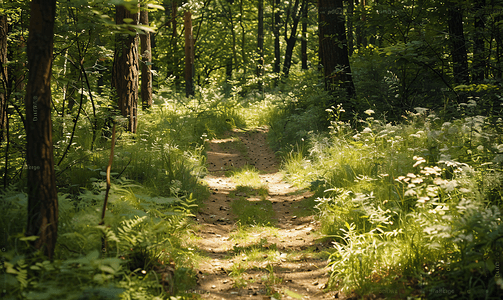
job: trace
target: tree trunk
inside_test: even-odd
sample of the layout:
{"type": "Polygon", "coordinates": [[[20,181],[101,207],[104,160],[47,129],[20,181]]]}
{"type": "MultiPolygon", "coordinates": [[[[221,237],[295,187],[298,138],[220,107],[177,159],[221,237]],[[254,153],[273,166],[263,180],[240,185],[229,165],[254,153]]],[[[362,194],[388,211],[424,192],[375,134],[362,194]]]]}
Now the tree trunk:
{"type": "Polygon", "coordinates": [[[302,21],[302,30],[301,51],[301,55],[302,69],[307,71],[308,67],[307,44],[307,31],[308,9],[308,5],[307,0],[303,0],[302,21]]]}
{"type": "Polygon", "coordinates": [[[185,11],[184,15],[185,37],[185,76],[186,86],[185,88],[187,97],[194,95],[194,86],[193,82],[194,72],[194,44],[192,22],[192,15],[190,11],[185,11]]]}
{"type": "Polygon", "coordinates": [[[355,88],[353,83],[349,61],[345,25],[345,18],[343,12],[343,0],[318,0],[319,9],[319,47],[321,64],[324,70],[325,86],[326,90],[330,91],[334,91],[339,88],[343,88],[349,98],[355,97],[355,88]]]}
{"type": "MultiPolygon", "coordinates": [[[[258,23],[257,50],[258,57],[257,68],[257,76],[260,77],[263,75],[264,69],[264,17],[263,0],[258,0],[258,23]]],[[[259,86],[262,85],[260,81],[259,86]]]]}
{"type": "Polygon", "coordinates": [[[461,10],[459,6],[455,4],[449,4],[448,13],[448,18],[449,36],[453,66],[453,74],[455,83],[460,84],[469,82],[468,64],[467,57],[467,53],[463,29],[463,19],[461,10]]]}
{"type": "Polygon", "coordinates": [[[280,46],[280,36],[281,18],[280,9],[279,4],[280,6],[280,0],[275,0],[274,5],[274,22],[273,26],[274,44],[274,58],[275,56],[274,63],[274,73],[279,74],[280,72],[281,59],[280,46]]]}
{"type": "MultiPolygon", "coordinates": [[[[118,105],[122,115],[128,119],[128,124],[127,129],[133,133],[136,133],[137,123],[138,87],[139,68],[138,61],[138,40],[135,34],[116,34],[116,46],[114,57],[114,61],[112,81],[112,88],[114,88],[118,99],[118,105]]],[[[123,20],[127,18],[132,20],[131,25],[138,25],[138,12],[132,13],[123,6],[116,6],[116,24],[124,24],[123,20]]]]}
{"type": "MultiPolygon", "coordinates": [[[[141,46],[142,56],[141,79],[141,90],[142,108],[145,109],[152,107],[152,77],[151,66],[152,62],[151,43],[151,36],[149,32],[144,32],[146,33],[140,35],[141,46]]],[[[149,25],[148,16],[148,11],[142,10],[140,13],[140,23],[147,26],[149,25]]]]}
{"type": "Polygon", "coordinates": [[[475,30],[474,39],[473,59],[473,63],[472,82],[479,83],[483,81],[485,77],[486,65],[485,51],[484,38],[485,27],[484,20],[484,12],[485,0],[476,0],[474,4],[475,6],[475,17],[474,26],[475,30]]]}
{"type": "Polygon", "coordinates": [[[285,59],[283,67],[283,73],[285,77],[288,77],[291,64],[292,57],[293,51],[297,38],[297,29],[299,21],[300,21],[301,11],[304,10],[304,6],[307,5],[307,1],[303,1],[300,11],[298,11],[299,1],[300,0],[296,0],[293,8],[292,27],[290,36],[287,40],[287,45],[285,53],[285,59]]]}
{"type": "Polygon", "coordinates": [[[53,34],[56,6],[56,0],[32,0],[28,42],[27,46],[28,66],[29,72],[25,100],[26,111],[27,155],[26,159],[28,172],[28,218],[26,236],[38,236],[37,240],[32,243],[35,248],[43,251],[52,260],[56,243],[58,223],[58,201],[55,180],[52,135],[51,106],[51,84],[53,48],[53,34]]]}
{"type": "Polygon", "coordinates": [[[7,60],[8,62],[7,53],[8,55],[7,46],[7,40],[8,30],[7,15],[0,15],[0,144],[5,139],[6,135],[7,121],[8,123],[7,114],[8,86],[8,79],[7,60]]]}

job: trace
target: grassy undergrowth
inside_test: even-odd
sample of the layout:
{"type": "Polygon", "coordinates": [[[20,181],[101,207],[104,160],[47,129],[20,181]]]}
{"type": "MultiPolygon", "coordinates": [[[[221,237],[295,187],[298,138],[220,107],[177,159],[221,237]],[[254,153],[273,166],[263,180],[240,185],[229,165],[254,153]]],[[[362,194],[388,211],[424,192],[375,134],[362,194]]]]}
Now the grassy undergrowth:
{"type": "Polygon", "coordinates": [[[374,119],[372,110],[367,111],[360,130],[353,130],[348,124],[336,118],[342,111],[340,107],[330,111],[334,116],[330,132],[326,134],[310,134],[308,140],[285,157],[284,172],[290,181],[300,187],[311,187],[318,197],[315,206],[324,234],[332,239],[335,250],[330,258],[331,275],[330,286],[347,294],[355,293],[361,297],[371,294],[392,298],[407,296],[433,298],[495,299],[503,295],[503,283],[501,268],[503,261],[503,226],[501,215],[503,190],[501,122],[466,111],[465,116],[448,122],[442,120],[431,111],[419,108],[406,116],[403,122],[393,124],[374,119]]]}
{"type": "MultiPolygon", "coordinates": [[[[237,102],[238,97],[224,98],[216,89],[200,90],[197,97],[190,100],[162,90],[155,96],[153,108],[140,112],[138,130],[135,135],[125,132],[119,125],[112,172],[112,184],[104,225],[99,225],[101,210],[105,195],[105,174],[110,148],[110,130],[105,117],[111,113],[109,106],[98,107],[98,123],[104,126],[91,135],[92,117],[77,123],[72,141],[70,130],[74,127],[64,126],[68,120],[60,120],[55,115],[55,156],[59,158],[69,142],[73,145],[63,161],[56,165],[59,203],[59,230],[55,258],[51,262],[39,255],[30,255],[29,241],[33,237],[25,237],[23,233],[26,227],[27,196],[24,192],[26,181],[22,171],[22,158],[19,153],[10,153],[10,170],[20,169],[20,173],[10,172],[8,176],[19,176],[16,184],[2,191],[0,206],[3,215],[0,222],[3,232],[0,241],[1,268],[0,295],[2,299],[191,299],[199,297],[191,292],[196,279],[193,267],[198,256],[186,242],[191,234],[191,216],[210,192],[200,179],[206,174],[204,154],[207,140],[217,136],[234,127],[246,127],[246,120],[241,115],[244,106],[237,102]]],[[[101,103],[106,103],[107,99],[97,99],[101,103]]]]}

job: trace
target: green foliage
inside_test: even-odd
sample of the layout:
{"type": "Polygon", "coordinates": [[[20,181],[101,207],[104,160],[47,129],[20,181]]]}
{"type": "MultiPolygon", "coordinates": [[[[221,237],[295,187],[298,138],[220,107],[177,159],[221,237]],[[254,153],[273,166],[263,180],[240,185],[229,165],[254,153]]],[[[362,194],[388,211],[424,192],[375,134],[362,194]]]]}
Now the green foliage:
{"type": "Polygon", "coordinates": [[[288,149],[293,145],[300,143],[307,139],[311,132],[319,132],[324,131],[329,124],[329,116],[325,110],[329,105],[331,99],[327,92],[321,89],[317,79],[319,75],[316,71],[310,71],[297,73],[293,70],[289,80],[286,84],[290,86],[287,93],[279,93],[273,103],[277,104],[278,109],[271,114],[269,118],[270,134],[271,146],[276,150],[282,149],[283,150],[288,149]]]}
{"type": "MultiPolygon", "coordinates": [[[[330,285],[349,293],[353,291],[360,295],[379,294],[385,297],[392,297],[397,294],[415,296],[419,293],[429,298],[444,298],[452,295],[478,298],[487,295],[495,297],[501,294],[500,274],[496,267],[501,265],[503,247],[501,213],[501,174],[499,126],[490,122],[491,118],[471,114],[461,119],[443,122],[433,113],[425,109],[417,108],[418,113],[410,113],[403,122],[395,125],[376,120],[372,117],[373,111],[368,109],[366,119],[360,121],[361,129],[353,131],[336,117],[328,134],[312,134],[305,146],[287,156],[284,171],[291,182],[301,187],[310,186],[318,196],[316,208],[323,233],[332,238],[335,248],[329,263],[332,269],[330,285]]],[[[476,107],[477,102],[473,101],[461,109],[476,107]]]]}

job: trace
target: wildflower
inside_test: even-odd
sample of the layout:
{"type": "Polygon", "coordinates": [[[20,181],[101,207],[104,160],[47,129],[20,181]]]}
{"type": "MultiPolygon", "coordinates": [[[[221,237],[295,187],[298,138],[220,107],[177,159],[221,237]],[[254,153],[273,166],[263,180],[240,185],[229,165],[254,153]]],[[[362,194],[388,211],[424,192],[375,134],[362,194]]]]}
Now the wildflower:
{"type": "Polygon", "coordinates": [[[364,133],[370,133],[373,131],[368,127],[367,127],[361,132],[364,133]]]}
{"type": "Polygon", "coordinates": [[[418,197],[420,198],[416,201],[420,203],[425,203],[430,200],[430,198],[426,196],[422,197],[418,197]]]}
{"type": "Polygon", "coordinates": [[[371,115],[374,113],[376,113],[371,109],[367,109],[364,113],[370,116],[371,115]]]}
{"type": "Polygon", "coordinates": [[[401,181],[406,178],[404,176],[400,176],[394,180],[399,181],[401,181]]]}
{"type": "Polygon", "coordinates": [[[437,166],[433,166],[435,167],[426,167],[422,170],[420,172],[428,176],[429,175],[434,175],[438,176],[441,175],[441,171],[443,171],[437,166]]]}
{"type": "Polygon", "coordinates": [[[416,163],[412,166],[415,167],[419,165],[422,163],[426,162],[426,160],[424,158],[416,156],[414,156],[413,159],[416,160],[416,163]]]}
{"type": "Polygon", "coordinates": [[[404,194],[404,196],[416,196],[417,194],[417,192],[415,190],[411,189],[407,190],[404,194]]]}
{"type": "Polygon", "coordinates": [[[415,184],[419,184],[423,182],[423,179],[421,178],[414,178],[410,181],[415,184]]]}

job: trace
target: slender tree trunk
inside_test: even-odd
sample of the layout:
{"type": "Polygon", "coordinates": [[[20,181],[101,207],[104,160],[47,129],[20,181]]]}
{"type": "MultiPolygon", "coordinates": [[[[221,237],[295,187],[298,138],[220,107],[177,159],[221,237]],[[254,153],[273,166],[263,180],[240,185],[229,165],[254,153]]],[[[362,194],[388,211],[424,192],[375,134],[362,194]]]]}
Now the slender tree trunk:
{"type": "Polygon", "coordinates": [[[484,38],[485,27],[484,20],[484,12],[485,0],[474,0],[475,10],[475,19],[474,24],[475,30],[474,39],[473,60],[473,64],[472,81],[478,83],[483,81],[485,77],[486,65],[485,51],[484,38]]]}
{"type": "Polygon", "coordinates": [[[28,171],[27,177],[28,181],[28,218],[26,236],[39,236],[32,244],[35,248],[40,250],[52,260],[57,239],[58,217],[58,203],[55,179],[52,136],[51,105],[51,84],[53,48],[53,34],[56,6],[56,0],[31,0],[31,13],[27,51],[29,72],[25,100],[26,111],[27,155],[26,159],[28,171]]]}
{"type": "MultiPolygon", "coordinates": [[[[116,47],[114,57],[114,63],[112,81],[112,86],[115,90],[118,100],[118,105],[122,115],[129,120],[127,129],[133,133],[136,133],[137,123],[138,89],[139,70],[138,59],[138,40],[136,35],[132,35],[116,34],[116,47]]],[[[138,12],[132,13],[123,6],[116,6],[116,24],[124,24],[123,20],[127,18],[133,20],[131,24],[138,25],[138,12]]]]}
{"type": "MultiPolygon", "coordinates": [[[[142,108],[146,109],[152,106],[152,77],[151,66],[152,62],[151,43],[151,36],[149,32],[144,32],[146,33],[140,35],[141,46],[142,56],[141,79],[141,90],[142,108]]],[[[140,13],[140,24],[148,26],[149,24],[148,15],[148,11],[142,10],[140,13]]]]}
{"type": "MultiPolygon", "coordinates": [[[[258,0],[258,21],[257,52],[258,56],[257,69],[257,76],[260,77],[263,75],[264,69],[264,17],[263,0],[258,0]]],[[[262,83],[260,81],[259,86],[260,89],[262,84],[262,83]]]]}
{"type": "Polygon", "coordinates": [[[292,27],[290,36],[287,40],[287,45],[285,53],[285,59],[283,67],[283,73],[285,77],[288,77],[291,65],[293,51],[297,38],[297,31],[299,20],[300,22],[301,11],[304,10],[304,5],[307,5],[307,1],[303,1],[300,11],[298,11],[299,1],[300,0],[296,0],[293,8],[292,27]]]}
{"type": "Polygon", "coordinates": [[[302,21],[302,30],[301,51],[301,55],[302,69],[307,71],[308,67],[307,44],[307,33],[308,9],[308,5],[307,0],[303,0],[302,21]]]}
{"type": "Polygon", "coordinates": [[[454,80],[456,84],[468,83],[469,79],[467,53],[465,42],[463,27],[463,21],[462,12],[459,6],[453,3],[448,7],[448,18],[449,36],[453,66],[453,70],[454,80]]]}
{"type": "Polygon", "coordinates": [[[190,11],[185,11],[184,15],[185,37],[185,77],[186,85],[185,89],[187,97],[194,95],[194,85],[193,81],[194,73],[194,45],[192,21],[192,15],[190,11]]]}
{"type": "Polygon", "coordinates": [[[0,15],[0,144],[5,139],[6,135],[7,121],[8,123],[7,114],[8,86],[8,77],[7,62],[8,60],[7,53],[8,55],[7,46],[8,24],[6,15],[0,15]]]}
{"type": "Polygon", "coordinates": [[[349,61],[345,25],[345,18],[343,12],[343,0],[318,0],[319,18],[319,44],[320,58],[322,66],[324,70],[325,86],[327,91],[335,91],[336,89],[343,88],[349,98],[355,97],[355,88],[353,83],[349,61]]]}
{"type": "Polygon", "coordinates": [[[273,69],[274,73],[279,74],[280,72],[281,61],[280,42],[280,31],[281,23],[280,4],[280,0],[275,0],[274,5],[274,20],[273,24],[274,46],[274,67],[273,69]]]}

